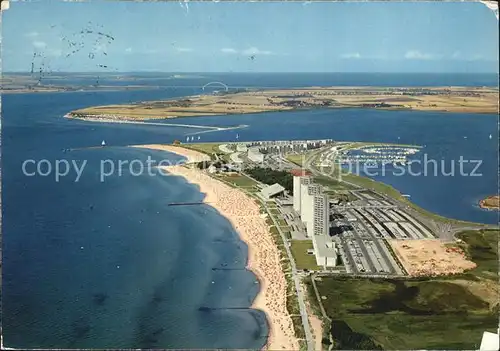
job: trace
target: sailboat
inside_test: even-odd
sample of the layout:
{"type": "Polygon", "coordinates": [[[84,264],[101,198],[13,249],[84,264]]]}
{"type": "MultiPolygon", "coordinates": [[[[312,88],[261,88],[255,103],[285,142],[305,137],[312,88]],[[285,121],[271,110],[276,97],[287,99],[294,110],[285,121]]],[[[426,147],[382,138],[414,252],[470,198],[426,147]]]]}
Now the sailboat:
{"type": "Polygon", "coordinates": [[[189,136],[186,137],[186,142],[189,142],[189,136]]]}
{"type": "Polygon", "coordinates": [[[105,140],[102,140],[101,145],[101,146],[105,146],[106,144],[105,140]]]}
{"type": "Polygon", "coordinates": [[[236,134],[236,139],[239,139],[239,134],[236,134]]]}
{"type": "Polygon", "coordinates": [[[490,134],[489,137],[489,139],[492,139],[492,134],[490,134]]]}
{"type": "Polygon", "coordinates": [[[200,136],[199,137],[198,135],[197,140],[200,140],[200,136]]]}

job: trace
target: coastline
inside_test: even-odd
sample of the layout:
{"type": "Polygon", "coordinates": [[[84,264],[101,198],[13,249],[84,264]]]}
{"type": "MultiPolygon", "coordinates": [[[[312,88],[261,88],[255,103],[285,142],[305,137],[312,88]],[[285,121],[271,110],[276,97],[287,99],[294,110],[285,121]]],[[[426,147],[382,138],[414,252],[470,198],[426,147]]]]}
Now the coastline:
{"type": "MultiPolygon", "coordinates": [[[[284,273],[281,268],[279,250],[274,242],[265,219],[260,212],[260,206],[252,199],[240,190],[231,187],[195,168],[190,168],[180,165],[160,166],[172,175],[184,177],[189,183],[197,185],[200,191],[206,195],[203,201],[213,207],[228,220],[239,235],[240,239],[248,245],[248,259],[246,268],[255,274],[260,284],[260,289],[250,308],[259,309],[266,314],[269,331],[267,341],[263,349],[270,350],[299,350],[299,345],[295,335],[291,317],[286,307],[287,297],[287,285],[284,273]]],[[[187,163],[199,162],[208,158],[208,156],[199,152],[169,145],[149,144],[151,145],[135,145],[130,147],[145,148],[171,152],[187,158],[187,163]]]]}

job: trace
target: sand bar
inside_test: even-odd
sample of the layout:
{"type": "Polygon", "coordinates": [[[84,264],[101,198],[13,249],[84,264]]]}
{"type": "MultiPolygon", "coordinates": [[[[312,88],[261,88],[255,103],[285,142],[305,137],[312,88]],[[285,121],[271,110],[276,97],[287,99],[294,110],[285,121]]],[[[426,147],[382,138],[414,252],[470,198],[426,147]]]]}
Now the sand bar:
{"type": "Polygon", "coordinates": [[[251,198],[240,190],[231,187],[197,169],[180,166],[171,166],[163,168],[174,175],[181,176],[200,187],[200,191],[206,194],[205,201],[215,208],[228,219],[248,247],[248,256],[247,269],[251,270],[259,279],[261,287],[260,291],[252,304],[252,308],[259,309],[266,313],[269,326],[269,334],[266,348],[270,350],[299,350],[299,345],[295,336],[292,321],[286,307],[287,285],[284,274],[281,268],[279,251],[274,242],[265,219],[260,212],[260,206],[251,198]]]}

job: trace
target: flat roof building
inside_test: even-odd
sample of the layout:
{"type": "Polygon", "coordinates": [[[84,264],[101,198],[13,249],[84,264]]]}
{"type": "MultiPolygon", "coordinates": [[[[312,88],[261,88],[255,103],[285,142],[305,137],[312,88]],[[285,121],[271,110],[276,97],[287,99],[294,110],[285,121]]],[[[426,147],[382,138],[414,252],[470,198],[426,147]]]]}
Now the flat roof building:
{"type": "Polygon", "coordinates": [[[272,198],[284,193],[285,192],[285,188],[276,182],[275,184],[268,186],[264,187],[260,192],[259,194],[265,201],[269,200],[272,198]]]}
{"type": "Polygon", "coordinates": [[[250,147],[249,149],[248,147],[248,151],[247,155],[250,160],[256,163],[262,163],[264,160],[264,154],[260,152],[259,147],[250,147]]]}
{"type": "Polygon", "coordinates": [[[335,267],[337,263],[337,251],[335,243],[331,239],[331,237],[324,235],[314,235],[312,239],[315,253],[316,262],[318,266],[329,267],[335,267]]]}

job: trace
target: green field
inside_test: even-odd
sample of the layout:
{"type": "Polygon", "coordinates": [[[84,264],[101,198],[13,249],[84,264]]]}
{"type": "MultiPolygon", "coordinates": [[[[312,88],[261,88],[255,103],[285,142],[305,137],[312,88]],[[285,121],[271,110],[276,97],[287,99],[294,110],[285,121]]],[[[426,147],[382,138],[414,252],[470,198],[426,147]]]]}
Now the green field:
{"type": "Polygon", "coordinates": [[[321,281],[316,282],[320,295],[326,297],[322,302],[327,314],[332,320],[332,335],[335,341],[335,349],[373,349],[380,348],[389,350],[400,349],[477,349],[484,330],[496,332],[497,311],[491,311],[487,303],[474,295],[462,286],[447,281],[401,281],[323,277],[321,281]]]}
{"type": "Polygon", "coordinates": [[[314,182],[322,185],[328,188],[328,189],[336,191],[337,190],[351,190],[356,188],[348,184],[326,176],[314,176],[314,182]]]}
{"type": "Polygon", "coordinates": [[[239,187],[248,188],[245,190],[250,190],[250,188],[255,187],[257,186],[257,182],[246,176],[238,174],[239,175],[221,176],[220,178],[227,182],[239,187]]]}
{"type": "Polygon", "coordinates": [[[293,256],[295,260],[297,269],[319,270],[323,267],[317,266],[315,256],[313,255],[309,255],[307,252],[308,249],[313,249],[313,245],[311,240],[291,240],[291,251],[293,256]]]}
{"type": "MultiPolygon", "coordinates": [[[[424,278],[409,280],[369,279],[360,279],[343,277],[323,277],[316,283],[320,296],[324,297],[321,302],[332,322],[331,333],[335,341],[334,349],[478,349],[483,331],[496,332],[499,308],[497,299],[498,263],[498,230],[482,230],[480,231],[466,231],[456,235],[465,242],[461,245],[478,267],[464,274],[436,279],[424,278]],[[475,278],[470,282],[476,290],[463,285],[465,275],[475,278]]],[[[309,283],[310,298],[317,300],[309,283]]]]}
{"type": "Polygon", "coordinates": [[[189,144],[180,144],[181,147],[194,150],[199,151],[206,154],[221,153],[219,147],[222,143],[191,143],[189,144]]]}
{"type": "Polygon", "coordinates": [[[460,245],[467,253],[471,260],[475,262],[478,266],[467,273],[478,277],[498,281],[498,244],[500,231],[496,230],[481,230],[479,231],[464,231],[456,235],[457,238],[462,240],[466,243],[460,245]]]}
{"type": "Polygon", "coordinates": [[[219,148],[219,146],[223,143],[192,143],[188,144],[180,144],[181,147],[201,152],[206,154],[210,156],[212,160],[216,159],[215,155],[216,153],[219,157],[219,158],[227,162],[229,158],[228,154],[224,154],[219,148]]]}

